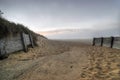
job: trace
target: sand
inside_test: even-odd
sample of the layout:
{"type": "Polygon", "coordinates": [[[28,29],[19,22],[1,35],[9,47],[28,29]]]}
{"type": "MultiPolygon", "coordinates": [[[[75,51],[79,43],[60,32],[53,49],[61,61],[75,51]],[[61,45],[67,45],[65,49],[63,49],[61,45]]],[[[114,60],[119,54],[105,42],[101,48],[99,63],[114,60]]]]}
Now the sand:
{"type": "Polygon", "coordinates": [[[120,50],[103,47],[92,46],[88,44],[82,43],[84,42],[74,41],[60,41],[43,39],[39,38],[38,42],[39,46],[34,48],[29,48],[29,52],[25,53],[23,51],[12,54],[7,59],[3,60],[0,61],[0,80],[120,80],[120,50]]]}
{"type": "Polygon", "coordinates": [[[103,47],[98,47],[94,46],[96,47],[89,47],[89,52],[90,50],[89,54],[89,58],[90,66],[85,68],[83,71],[83,80],[120,80],[120,50],[116,49],[109,48],[103,47]]]}

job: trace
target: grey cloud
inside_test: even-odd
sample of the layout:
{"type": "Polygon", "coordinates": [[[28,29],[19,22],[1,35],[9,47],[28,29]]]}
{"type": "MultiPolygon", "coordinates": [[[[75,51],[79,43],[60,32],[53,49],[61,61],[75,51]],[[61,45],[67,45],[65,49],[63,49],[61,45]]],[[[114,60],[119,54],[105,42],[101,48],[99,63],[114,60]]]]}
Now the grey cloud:
{"type": "Polygon", "coordinates": [[[82,23],[82,22],[86,22],[86,25],[88,21],[103,19],[107,20],[107,18],[114,19],[119,14],[120,0],[0,0],[0,9],[6,14],[2,15],[6,18],[15,22],[21,23],[31,28],[29,29],[36,30],[40,30],[49,28],[49,29],[53,28],[54,29],[59,29],[64,28],[64,30],[57,30],[56,32],[64,33],[62,34],[57,34],[53,36],[47,36],[56,38],[54,37],[75,38],[86,37],[103,36],[118,35],[119,33],[119,29],[120,29],[118,25],[108,24],[103,25],[101,22],[95,26],[91,27],[91,29],[81,29],[82,28],[86,27],[78,25],[82,23]],[[80,29],[80,30],[81,31],[76,31],[76,29],[80,29]],[[72,27],[75,29],[68,29],[72,27]]]}
{"type": "Polygon", "coordinates": [[[68,29],[62,30],[57,30],[56,29],[55,34],[51,35],[47,35],[48,38],[55,39],[53,38],[58,39],[62,39],[60,38],[65,39],[83,39],[87,38],[100,37],[105,37],[116,36],[120,36],[120,31],[119,33],[120,27],[117,27],[113,28],[115,27],[111,28],[99,30],[96,30],[92,29],[94,30],[90,29],[70,29],[66,30],[68,29]]]}

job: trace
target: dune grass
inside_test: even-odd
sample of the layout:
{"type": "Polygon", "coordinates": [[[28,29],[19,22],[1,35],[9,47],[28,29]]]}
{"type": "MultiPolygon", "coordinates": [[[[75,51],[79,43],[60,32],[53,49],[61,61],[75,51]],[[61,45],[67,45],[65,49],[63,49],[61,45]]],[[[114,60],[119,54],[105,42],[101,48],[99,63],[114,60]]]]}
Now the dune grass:
{"type": "MultiPolygon", "coordinates": [[[[34,44],[37,45],[36,40],[37,42],[37,36],[40,34],[36,34],[36,33],[29,29],[25,26],[21,24],[17,24],[13,22],[11,22],[5,19],[6,18],[1,18],[0,16],[0,39],[5,37],[14,36],[19,33],[23,32],[27,34],[31,34],[32,35],[34,44]]],[[[41,36],[45,38],[44,36],[40,35],[41,36]]]]}

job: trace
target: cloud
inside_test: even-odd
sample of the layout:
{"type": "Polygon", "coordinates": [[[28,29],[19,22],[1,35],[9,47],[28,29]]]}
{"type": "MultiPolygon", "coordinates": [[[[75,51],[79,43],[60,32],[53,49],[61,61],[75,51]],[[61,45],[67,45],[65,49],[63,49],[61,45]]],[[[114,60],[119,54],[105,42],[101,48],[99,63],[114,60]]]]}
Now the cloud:
{"type": "Polygon", "coordinates": [[[31,0],[0,0],[0,8],[2,9],[5,14],[4,14],[8,20],[21,23],[28,26],[29,27],[35,31],[42,29],[41,30],[44,28],[41,26],[45,26],[45,27],[50,29],[54,27],[59,29],[60,27],[65,28],[63,27],[68,28],[74,27],[77,28],[81,28],[81,26],[87,27],[90,23],[92,23],[91,21],[95,20],[95,22],[98,18],[98,20],[103,19],[107,20],[106,16],[110,17],[111,18],[116,17],[116,15],[118,12],[119,3],[118,1],[120,0],[35,0],[37,1],[31,0]],[[88,22],[84,24],[81,24],[85,22],[88,22]]]}
{"type": "Polygon", "coordinates": [[[120,0],[35,0],[37,1],[31,0],[0,0],[0,6],[1,10],[6,14],[2,15],[5,16],[8,20],[23,24],[27,26],[32,30],[38,32],[36,33],[42,34],[48,37],[49,38],[89,38],[103,36],[115,36],[120,34],[120,29],[117,23],[116,22],[116,18],[118,18],[118,14],[120,5],[120,0]]]}
{"type": "Polygon", "coordinates": [[[92,28],[84,29],[74,29],[76,28],[72,29],[73,28],[69,29],[60,29],[48,31],[38,32],[39,33],[44,35],[49,38],[56,39],[75,39],[86,38],[101,37],[117,36],[119,36],[120,34],[120,30],[119,32],[120,28],[119,24],[115,23],[108,23],[106,24],[101,24],[97,25],[92,28]]]}
{"type": "Polygon", "coordinates": [[[44,35],[48,35],[59,34],[68,33],[79,32],[83,31],[83,29],[59,29],[55,30],[47,31],[36,32],[44,35]]]}

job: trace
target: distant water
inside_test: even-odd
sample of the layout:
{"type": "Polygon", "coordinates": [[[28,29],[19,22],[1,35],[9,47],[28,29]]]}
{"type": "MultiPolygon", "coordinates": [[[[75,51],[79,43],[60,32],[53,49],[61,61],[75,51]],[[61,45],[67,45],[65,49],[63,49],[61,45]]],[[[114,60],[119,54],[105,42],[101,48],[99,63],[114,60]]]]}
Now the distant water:
{"type": "Polygon", "coordinates": [[[93,40],[91,39],[57,39],[55,40],[63,41],[67,41],[74,42],[78,42],[82,43],[89,44],[91,45],[93,40]]]}

